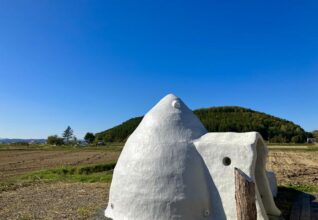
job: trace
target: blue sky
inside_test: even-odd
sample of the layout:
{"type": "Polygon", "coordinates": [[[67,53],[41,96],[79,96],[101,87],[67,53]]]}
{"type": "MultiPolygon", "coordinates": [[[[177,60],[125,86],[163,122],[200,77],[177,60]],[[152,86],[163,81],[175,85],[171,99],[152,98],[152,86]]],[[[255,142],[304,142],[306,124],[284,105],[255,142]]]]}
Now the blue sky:
{"type": "Polygon", "coordinates": [[[318,1],[273,0],[259,1],[129,1],[113,0],[105,1],[55,0],[21,1],[1,0],[0,5],[0,137],[19,138],[41,138],[53,134],[61,134],[68,124],[74,129],[76,135],[80,138],[88,131],[97,132],[111,127],[131,117],[142,115],[167,93],[173,93],[180,97],[193,109],[212,106],[235,105],[251,108],[293,121],[308,131],[318,129],[318,1]]]}

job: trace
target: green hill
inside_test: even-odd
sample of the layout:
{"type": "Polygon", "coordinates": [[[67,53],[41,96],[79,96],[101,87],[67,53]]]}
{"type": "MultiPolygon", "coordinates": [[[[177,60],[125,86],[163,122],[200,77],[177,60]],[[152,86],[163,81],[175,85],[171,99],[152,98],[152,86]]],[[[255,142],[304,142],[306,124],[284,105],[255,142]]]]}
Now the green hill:
{"type": "MultiPolygon", "coordinates": [[[[266,140],[273,143],[304,143],[308,134],[304,130],[304,129],[290,121],[289,121],[263,113],[240,107],[229,106],[227,107],[214,107],[195,110],[194,112],[206,127],[209,132],[225,132],[230,131],[237,132],[258,131],[263,137],[266,140]]],[[[142,117],[136,117],[124,122],[121,124],[105,131],[96,134],[96,138],[98,141],[111,142],[122,142],[126,141],[128,137],[136,128],[142,119],[142,117]]]]}

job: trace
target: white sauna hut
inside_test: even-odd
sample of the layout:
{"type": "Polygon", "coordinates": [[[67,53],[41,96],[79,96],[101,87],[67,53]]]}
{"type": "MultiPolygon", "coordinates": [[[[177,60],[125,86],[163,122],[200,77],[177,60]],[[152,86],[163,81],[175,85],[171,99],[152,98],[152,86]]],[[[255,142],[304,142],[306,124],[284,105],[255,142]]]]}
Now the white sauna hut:
{"type": "MultiPolygon", "coordinates": [[[[257,220],[277,219],[281,213],[274,203],[272,191],[276,186],[271,187],[265,167],[267,155],[267,148],[261,136],[257,132],[237,133],[232,132],[208,133],[204,126],[189,108],[183,103],[181,99],[170,93],[157,103],[144,117],[142,121],[127,141],[115,167],[109,195],[109,200],[105,216],[114,220],[233,220],[237,219],[235,196],[235,187],[234,168],[238,168],[246,174],[249,178],[255,182],[255,196],[257,215],[257,220]]],[[[272,185],[277,183],[271,181],[272,185]]]]}

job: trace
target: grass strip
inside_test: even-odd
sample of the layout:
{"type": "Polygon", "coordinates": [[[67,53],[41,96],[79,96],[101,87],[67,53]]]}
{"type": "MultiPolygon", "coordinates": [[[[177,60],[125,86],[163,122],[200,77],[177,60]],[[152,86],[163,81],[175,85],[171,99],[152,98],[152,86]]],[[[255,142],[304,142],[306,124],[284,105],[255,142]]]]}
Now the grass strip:
{"type": "Polygon", "coordinates": [[[4,191],[30,185],[34,183],[38,183],[59,182],[82,182],[87,183],[100,182],[104,182],[106,183],[111,182],[113,170],[117,162],[111,162],[113,163],[101,164],[74,166],[66,166],[37,171],[31,172],[11,179],[4,182],[0,183],[0,191],[4,191]]]}
{"type": "Polygon", "coordinates": [[[296,184],[288,184],[290,185],[285,185],[284,187],[292,189],[303,192],[311,193],[315,193],[318,192],[318,185],[312,185],[296,184]]]}

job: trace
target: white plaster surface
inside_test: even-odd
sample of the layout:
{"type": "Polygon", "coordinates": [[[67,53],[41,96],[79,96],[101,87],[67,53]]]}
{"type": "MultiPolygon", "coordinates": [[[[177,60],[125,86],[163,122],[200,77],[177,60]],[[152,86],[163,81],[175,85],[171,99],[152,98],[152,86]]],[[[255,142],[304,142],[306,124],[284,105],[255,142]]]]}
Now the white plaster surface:
{"type": "Polygon", "coordinates": [[[258,220],[268,219],[267,214],[277,216],[281,213],[275,206],[267,177],[265,171],[265,162],[267,154],[267,149],[260,135],[256,132],[242,133],[208,133],[200,121],[193,113],[179,98],[171,94],[165,97],[146,114],[138,127],[128,139],[118,160],[114,172],[110,190],[108,207],[105,211],[106,216],[115,220],[193,220],[207,219],[211,220],[236,219],[235,191],[234,178],[234,167],[239,168],[256,182],[256,199],[258,214],[258,220]],[[225,157],[230,158],[231,164],[226,166],[222,163],[225,157]]]}
{"type": "Polygon", "coordinates": [[[268,219],[268,214],[275,216],[280,216],[280,211],[276,208],[265,172],[265,159],[267,156],[267,149],[262,140],[260,135],[256,132],[239,133],[229,132],[225,132],[223,133],[208,133],[195,141],[195,145],[198,151],[203,158],[208,169],[216,189],[214,192],[212,204],[214,212],[212,212],[212,219],[236,219],[235,188],[234,167],[239,168],[256,183],[256,193],[257,219],[268,219]],[[227,157],[231,159],[231,164],[226,167],[223,163],[223,159],[227,157]],[[226,218],[220,218],[219,210],[223,210],[226,218]]]}
{"type": "Polygon", "coordinates": [[[270,188],[274,197],[278,196],[277,195],[277,180],[276,175],[275,173],[271,171],[267,171],[267,173],[266,171],[267,177],[269,181],[270,188]]]}

